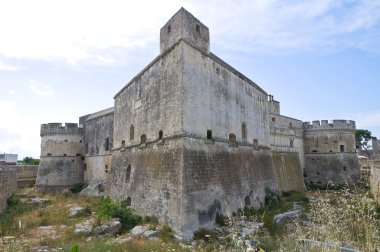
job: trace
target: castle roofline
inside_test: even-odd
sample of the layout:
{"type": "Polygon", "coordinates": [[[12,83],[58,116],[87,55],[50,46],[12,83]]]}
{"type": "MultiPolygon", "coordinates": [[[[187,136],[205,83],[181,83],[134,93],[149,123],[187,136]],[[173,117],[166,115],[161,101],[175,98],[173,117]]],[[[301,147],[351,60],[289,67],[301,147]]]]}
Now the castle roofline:
{"type": "Polygon", "coordinates": [[[90,114],[86,119],[86,121],[95,119],[99,117],[106,116],[106,115],[114,113],[114,107],[111,107],[106,109],[90,114]]]}
{"type": "MultiPolygon", "coordinates": [[[[142,75],[153,65],[159,60],[172,50],[175,47],[182,42],[183,42],[190,46],[194,49],[202,53],[204,53],[203,52],[186,41],[185,40],[181,40],[176,43],[176,44],[172,46],[172,48],[168,50],[164,53],[159,55],[153,60],[145,67],[135,76],[118,92],[114,95],[114,99],[127,88],[132,83],[142,75]]],[[[251,85],[266,95],[268,95],[266,91],[265,91],[259,86],[243,74],[230,65],[214,54],[210,52],[210,54],[204,56],[208,57],[227,69],[237,76],[251,85]]]]}

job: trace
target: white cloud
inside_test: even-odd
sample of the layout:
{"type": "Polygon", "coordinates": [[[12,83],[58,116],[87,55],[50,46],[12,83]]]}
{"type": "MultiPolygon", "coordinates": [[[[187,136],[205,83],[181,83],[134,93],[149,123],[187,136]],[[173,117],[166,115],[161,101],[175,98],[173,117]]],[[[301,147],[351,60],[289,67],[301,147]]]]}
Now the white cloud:
{"type": "Polygon", "coordinates": [[[21,70],[22,68],[18,66],[13,65],[2,61],[0,59],[0,71],[12,71],[12,72],[21,70]]]}
{"type": "Polygon", "coordinates": [[[54,90],[49,86],[47,85],[41,84],[37,81],[35,79],[31,79],[29,80],[30,84],[29,87],[31,91],[35,94],[40,96],[44,96],[48,97],[53,95],[54,94],[54,90]]]}
{"type": "Polygon", "coordinates": [[[120,0],[98,1],[89,0],[77,1],[72,0],[62,1],[38,0],[0,1],[0,29],[2,33],[0,44],[0,56],[7,58],[49,60],[63,60],[70,64],[87,63],[98,65],[112,66],[128,60],[129,55],[137,49],[158,48],[159,29],[182,5],[211,28],[212,43],[236,50],[262,52],[317,49],[326,48],[334,49],[352,47],[372,51],[379,51],[380,2],[369,0],[357,1],[335,0],[294,0],[290,1],[278,0],[259,1],[251,0],[230,1],[224,0],[211,0],[206,2],[198,0],[126,1],[120,0]]]}
{"type": "Polygon", "coordinates": [[[17,107],[17,103],[13,101],[0,101],[0,111],[2,111],[2,118],[5,118],[7,120],[0,120],[0,130],[1,134],[5,134],[5,137],[2,137],[0,144],[0,152],[14,153],[19,154],[19,158],[21,157],[28,156],[39,157],[39,151],[40,140],[38,132],[41,119],[39,116],[33,115],[23,115],[17,107]]]}

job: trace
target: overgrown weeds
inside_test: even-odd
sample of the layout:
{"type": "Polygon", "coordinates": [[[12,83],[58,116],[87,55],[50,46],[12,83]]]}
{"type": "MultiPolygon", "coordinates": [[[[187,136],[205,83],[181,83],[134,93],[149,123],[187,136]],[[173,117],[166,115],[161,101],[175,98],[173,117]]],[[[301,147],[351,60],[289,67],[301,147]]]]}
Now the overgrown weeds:
{"type": "Polygon", "coordinates": [[[141,223],[142,223],[142,217],[134,213],[133,210],[127,207],[127,203],[125,200],[121,201],[114,201],[108,197],[101,200],[99,208],[97,212],[97,215],[101,217],[115,218],[119,219],[122,225],[122,227],[120,231],[120,233],[131,230],[132,228],[141,223]]]}

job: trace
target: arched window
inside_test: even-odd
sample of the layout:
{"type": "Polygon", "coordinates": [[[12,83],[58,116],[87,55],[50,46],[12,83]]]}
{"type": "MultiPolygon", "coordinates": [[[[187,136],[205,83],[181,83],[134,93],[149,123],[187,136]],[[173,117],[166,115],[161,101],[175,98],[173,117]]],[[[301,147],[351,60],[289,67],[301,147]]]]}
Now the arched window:
{"type": "Polygon", "coordinates": [[[163,137],[163,131],[161,129],[159,132],[159,139],[161,140],[163,137]]]}
{"type": "Polygon", "coordinates": [[[293,148],[294,146],[294,140],[292,139],[290,139],[290,147],[293,148]]]}
{"type": "Polygon", "coordinates": [[[140,143],[143,144],[145,144],[147,139],[145,134],[141,135],[140,139],[140,143]]]}
{"type": "Polygon", "coordinates": [[[244,200],[245,206],[250,206],[251,205],[251,201],[249,196],[246,196],[244,200]]]}
{"type": "Polygon", "coordinates": [[[125,181],[125,183],[129,183],[130,182],[131,170],[131,166],[129,163],[126,170],[125,181]]]}
{"type": "Polygon", "coordinates": [[[245,121],[242,125],[242,136],[243,140],[246,140],[247,138],[247,130],[245,121]]]}
{"type": "Polygon", "coordinates": [[[236,135],[232,133],[230,133],[229,136],[229,143],[235,144],[236,142],[236,135]]]}
{"type": "Polygon", "coordinates": [[[134,127],[132,124],[130,127],[130,141],[134,140],[134,127]]]}

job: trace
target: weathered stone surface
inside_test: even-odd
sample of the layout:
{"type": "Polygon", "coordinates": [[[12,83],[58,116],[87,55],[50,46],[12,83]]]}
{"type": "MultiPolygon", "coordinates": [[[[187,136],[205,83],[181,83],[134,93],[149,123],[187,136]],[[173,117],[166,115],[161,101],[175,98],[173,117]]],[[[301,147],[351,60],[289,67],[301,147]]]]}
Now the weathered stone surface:
{"type": "Polygon", "coordinates": [[[93,220],[91,219],[89,220],[84,221],[86,222],[76,224],[75,227],[74,233],[77,235],[84,235],[86,236],[91,234],[92,230],[93,220]]]}
{"type": "Polygon", "coordinates": [[[146,233],[147,229],[145,226],[136,226],[130,231],[130,235],[133,236],[142,236],[144,233],[145,231],[146,233]]]}
{"type": "Polygon", "coordinates": [[[69,209],[69,214],[67,215],[71,218],[76,217],[84,213],[84,211],[85,211],[87,210],[83,207],[79,206],[75,206],[69,209]]]}
{"type": "Polygon", "coordinates": [[[81,195],[94,196],[104,196],[105,187],[104,182],[105,181],[96,181],[92,180],[90,181],[89,181],[87,186],[80,192],[81,195]]]}
{"type": "Polygon", "coordinates": [[[380,160],[375,160],[373,165],[371,171],[370,181],[371,191],[373,195],[375,200],[380,204],[380,160]]]}
{"type": "Polygon", "coordinates": [[[112,236],[116,234],[120,231],[121,227],[121,221],[120,223],[119,219],[114,219],[109,222],[100,226],[96,227],[92,230],[92,233],[95,235],[112,236]]]}
{"type": "Polygon", "coordinates": [[[7,199],[16,191],[17,187],[17,183],[16,179],[17,179],[15,170],[4,166],[0,166],[0,215],[6,207],[7,199]]]}
{"type": "Polygon", "coordinates": [[[144,232],[143,235],[145,237],[151,240],[157,239],[159,235],[159,232],[154,230],[148,230],[144,232]]]}
{"type": "Polygon", "coordinates": [[[49,202],[50,201],[49,199],[39,198],[31,198],[29,202],[27,203],[34,205],[41,205],[49,202]]]}

